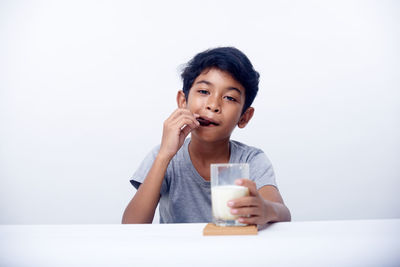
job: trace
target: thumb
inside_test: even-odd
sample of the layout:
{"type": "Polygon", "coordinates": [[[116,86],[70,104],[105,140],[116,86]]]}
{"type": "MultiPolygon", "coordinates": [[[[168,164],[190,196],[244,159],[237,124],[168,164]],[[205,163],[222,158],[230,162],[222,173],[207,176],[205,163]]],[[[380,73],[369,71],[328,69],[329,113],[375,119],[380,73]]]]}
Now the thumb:
{"type": "Polygon", "coordinates": [[[186,138],[187,136],[191,131],[192,130],[190,126],[186,125],[181,129],[180,137],[186,138]]]}
{"type": "Polygon", "coordinates": [[[256,186],[255,182],[254,182],[249,179],[241,178],[243,179],[237,179],[235,182],[236,185],[239,185],[247,187],[249,190],[250,195],[257,196],[258,194],[257,186],[256,186]]]}

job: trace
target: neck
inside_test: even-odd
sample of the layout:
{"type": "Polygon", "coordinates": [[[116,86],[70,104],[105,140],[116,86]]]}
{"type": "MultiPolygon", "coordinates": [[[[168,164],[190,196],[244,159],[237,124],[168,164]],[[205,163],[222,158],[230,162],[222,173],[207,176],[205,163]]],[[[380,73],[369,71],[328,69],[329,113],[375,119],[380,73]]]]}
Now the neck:
{"type": "Polygon", "coordinates": [[[189,153],[192,160],[199,163],[203,165],[208,165],[211,163],[228,163],[230,158],[230,154],[229,139],[213,142],[205,142],[192,137],[189,146],[189,153]]]}

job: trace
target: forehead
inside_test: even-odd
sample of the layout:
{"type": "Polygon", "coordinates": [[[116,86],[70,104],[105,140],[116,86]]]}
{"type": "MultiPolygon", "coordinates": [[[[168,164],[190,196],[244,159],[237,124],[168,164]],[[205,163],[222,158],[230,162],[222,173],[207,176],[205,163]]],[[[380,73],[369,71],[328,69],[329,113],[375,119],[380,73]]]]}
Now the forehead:
{"type": "Polygon", "coordinates": [[[243,92],[245,92],[245,90],[241,83],[236,80],[229,72],[221,70],[217,68],[209,68],[202,71],[199,76],[197,76],[193,84],[193,86],[203,81],[206,81],[208,85],[225,89],[228,88],[236,88],[243,92]]]}

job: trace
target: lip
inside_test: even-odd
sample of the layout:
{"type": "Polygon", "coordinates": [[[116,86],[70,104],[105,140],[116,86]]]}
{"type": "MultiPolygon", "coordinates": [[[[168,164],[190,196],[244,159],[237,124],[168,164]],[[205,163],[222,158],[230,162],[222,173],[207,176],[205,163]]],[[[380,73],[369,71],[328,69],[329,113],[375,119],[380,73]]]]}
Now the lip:
{"type": "Polygon", "coordinates": [[[202,126],[219,126],[220,124],[219,122],[213,119],[206,116],[201,116],[196,119],[201,123],[202,126]],[[202,124],[205,123],[204,125],[202,124]]]}

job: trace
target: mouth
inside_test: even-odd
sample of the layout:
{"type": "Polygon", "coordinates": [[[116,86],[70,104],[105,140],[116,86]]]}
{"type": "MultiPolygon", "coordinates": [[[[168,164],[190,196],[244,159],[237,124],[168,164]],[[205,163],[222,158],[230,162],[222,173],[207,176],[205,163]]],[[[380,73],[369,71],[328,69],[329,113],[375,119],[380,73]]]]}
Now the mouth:
{"type": "Polygon", "coordinates": [[[196,119],[198,120],[196,121],[199,121],[201,127],[202,126],[218,126],[219,124],[209,119],[203,118],[204,117],[200,117],[196,119]]]}

